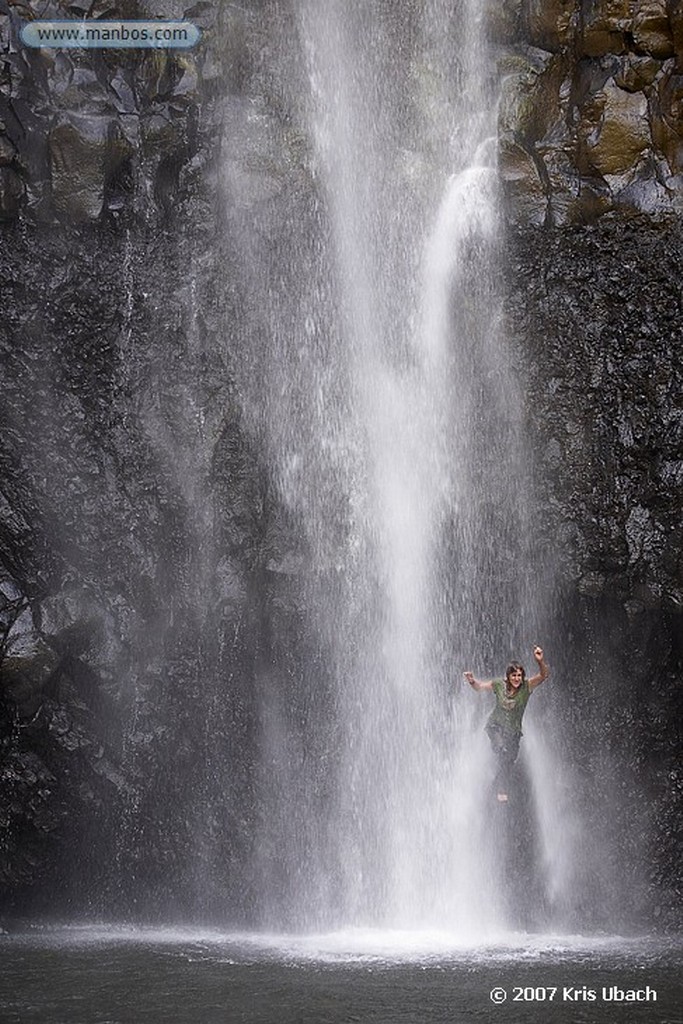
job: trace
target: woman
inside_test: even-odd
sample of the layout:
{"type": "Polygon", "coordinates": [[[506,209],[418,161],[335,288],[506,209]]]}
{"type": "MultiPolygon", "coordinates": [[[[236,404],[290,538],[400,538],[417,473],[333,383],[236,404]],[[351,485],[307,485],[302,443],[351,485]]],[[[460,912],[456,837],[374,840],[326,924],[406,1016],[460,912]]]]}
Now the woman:
{"type": "Polygon", "coordinates": [[[506,775],[517,757],[522,731],[522,719],[531,691],[549,677],[549,669],[544,659],[543,650],[538,645],[532,651],[540,672],[527,680],[523,666],[517,662],[511,663],[507,668],[504,680],[478,681],[470,671],[464,673],[465,680],[477,691],[486,690],[493,691],[496,698],[496,705],[488,719],[486,729],[498,767],[494,782],[499,802],[508,802],[506,775]]]}

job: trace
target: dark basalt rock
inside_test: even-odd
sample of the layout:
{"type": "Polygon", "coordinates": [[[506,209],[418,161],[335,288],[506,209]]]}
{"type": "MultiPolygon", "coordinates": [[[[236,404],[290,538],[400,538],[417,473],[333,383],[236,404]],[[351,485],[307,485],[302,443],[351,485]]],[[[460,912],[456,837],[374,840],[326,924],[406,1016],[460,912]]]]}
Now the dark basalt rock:
{"type": "MultiPolygon", "coordinates": [[[[595,225],[552,230],[527,228],[509,231],[506,252],[506,321],[512,346],[520,353],[519,372],[527,383],[528,425],[541,499],[534,502],[540,550],[554,551],[561,597],[556,646],[558,657],[569,642],[571,662],[562,678],[577,677],[584,682],[567,694],[566,721],[594,721],[601,703],[611,709],[608,729],[639,764],[639,785],[620,780],[631,789],[631,807],[639,806],[638,792],[650,795],[652,888],[659,923],[675,927],[674,905],[681,878],[673,854],[681,794],[679,777],[683,616],[683,538],[680,527],[680,483],[683,476],[683,377],[677,352],[680,336],[683,233],[679,224],[658,224],[642,217],[637,219],[603,218],[595,225]]],[[[593,756],[577,729],[575,740],[578,761],[585,767],[593,756]]]]}
{"type": "MultiPolygon", "coordinates": [[[[194,51],[125,51],[35,50],[22,46],[17,37],[22,23],[26,20],[79,17],[79,5],[36,2],[9,6],[1,24],[5,46],[5,77],[0,79],[0,166],[10,153],[14,169],[0,171],[0,218],[13,219],[21,213],[28,220],[86,223],[123,210],[141,212],[145,194],[164,195],[166,204],[175,204],[179,171],[199,150],[197,116],[203,65],[208,56],[204,44],[194,51]],[[169,165],[175,168],[169,185],[169,165]]],[[[173,12],[168,4],[129,2],[100,5],[86,5],[88,18],[125,18],[184,17],[193,5],[175,4],[173,12]]],[[[209,27],[212,20],[205,12],[204,20],[209,27]]]]}
{"type": "Polygon", "coordinates": [[[0,220],[11,220],[16,216],[22,204],[25,190],[20,177],[11,167],[0,167],[0,220]]]}
{"type": "MultiPolygon", "coordinates": [[[[0,215],[6,222],[0,238],[3,388],[0,503],[0,769],[7,776],[0,803],[6,841],[0,854],[0,874],[5,882],[5,909],[67,905],[74,885],[82,906],[104,888],[99,855],[87,851],[117,848],[113,831],[139,793],[140,770],[157,779],[174,756],[157,723],[160,701],[174,702],[169,690],[168,625],[183,621],[196,675],[196,567],[183,561],[197,495],[183,495],[176,468],[168,458],[187,385],[202,390],[207,430],[231,445],[233,467],[250,487],[256,472],[239,434],[239,411],[224,421],[219,397],[230,387],[225,366],[216,357],[225,316],[217,299],[216,197],[201,180],[216,156],[223,68],[203,43],[192,52],[30,51],[16,44],[21,19],[79,16],[76,4],[0,5],[3,59],[0,65],[0,215]],[[193,285],[204,342],[188,341],[188,267],[205,269],[193,285]],[[131,701],[136,702],[137,732],[121,736],[131,701]],[[168,222],[182,217],[185,251],[168,222]],[[159,751],[167,743],[167,762],[159,751]]],[[[244,612],[244,564],[254,549],[242,526],[230,526],[223,553],[220,608],[228,631],[244,612]]],[[[82,4],[89,17],[183,17],[193,5],[127,3],[82,4]]],[[[210,33],[216,7],[198,4],[195,14],[210,33]]],[[[182,672],[176,668],[178,695],[173,713],[179,720],[182,672]]],[[[224,490],[239,501],[233,481],[224,490]]],[[[197,411],[187,408],[190,426],[197,411]]]]}

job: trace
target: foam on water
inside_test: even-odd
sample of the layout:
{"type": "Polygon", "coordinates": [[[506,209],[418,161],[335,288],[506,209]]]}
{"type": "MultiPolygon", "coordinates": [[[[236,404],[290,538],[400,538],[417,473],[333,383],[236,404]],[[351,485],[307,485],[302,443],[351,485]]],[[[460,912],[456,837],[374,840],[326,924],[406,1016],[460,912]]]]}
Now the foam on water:
{"type": "Polygon", "coordinates": [[[13,935],[0,937],[0,944],[21,945],[32,948],[70,949],[126,945],[175,950],[191,959],[204,959],[233,964],[265,961],[329,964],[361,964],[489,965],[516,962],[548,964],[589,961],[593,958],[618,961],[636,959],[643,964],[670,954],[674,957],[683,953],[683,937],[531,934],[524,932],[506,932],[472,941],[447,931],[434,929],[420,931],[355,927],[322,933],[300,934],[276,934],[187,927],[141,928],[124,925],[95,924],[76,926],[41,926],[13,935]]]}

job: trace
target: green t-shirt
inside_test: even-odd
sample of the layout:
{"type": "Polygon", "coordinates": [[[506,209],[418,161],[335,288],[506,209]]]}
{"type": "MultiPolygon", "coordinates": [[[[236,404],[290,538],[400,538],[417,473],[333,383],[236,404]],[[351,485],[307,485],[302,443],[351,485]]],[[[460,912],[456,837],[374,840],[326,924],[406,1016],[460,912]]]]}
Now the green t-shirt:
{"type": "Polygon", "coordinates": [[[507,694],[505,681],[501,679],[495,679],[491,682],[496,700],[496,705],[488,719],[487,725],[497,725],[518,735],[522,735],[522,719],[530,694],[528,682],[526,678],[515,693],[507,694]]]}

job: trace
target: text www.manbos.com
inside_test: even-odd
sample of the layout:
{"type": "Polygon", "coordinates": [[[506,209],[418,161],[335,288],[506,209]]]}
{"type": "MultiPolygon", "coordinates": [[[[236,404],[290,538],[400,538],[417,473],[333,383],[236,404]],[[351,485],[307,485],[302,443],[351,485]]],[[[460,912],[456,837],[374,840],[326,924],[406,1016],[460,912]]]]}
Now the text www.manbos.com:
{"type": "Polygon", "coordinates": [[[201,34],[197,26],[187,21],[36,21],[22,25],[20,36],[23,43],[29,47],[52,48],[74,47],[79,48],[189,48],[197,43],[201,34]]]}

